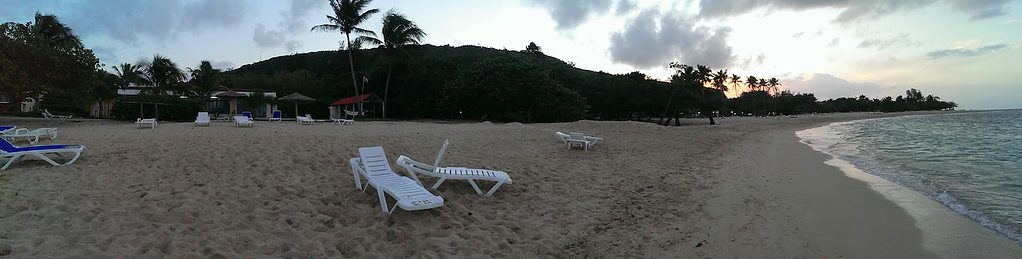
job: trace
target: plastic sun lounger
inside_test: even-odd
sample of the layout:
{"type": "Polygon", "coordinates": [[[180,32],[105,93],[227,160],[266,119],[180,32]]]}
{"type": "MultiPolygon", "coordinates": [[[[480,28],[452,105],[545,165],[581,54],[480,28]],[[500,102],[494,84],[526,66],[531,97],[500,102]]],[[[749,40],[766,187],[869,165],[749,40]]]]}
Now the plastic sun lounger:
{"type": "Polygon", "coordinates": [[[431,193],[414,180],[400,175],[392,170],[382,147],[363,147],[359,148],[360,157],[351,158],[349,162],[354,176],[356,187],[363,192],[367,189],[362,186],[361,176],[367,180],[367,184],[376,188],[381,208],[384,213],[391,213],[395,208],[399,207],[407,211],[423,210],[440,207],[444,204],[444,199],[431,193]],[[388,194],[396,200],[394,207],[388,207],[387,199],[385,194],[388,194]]]}
{"type": "Polygon", "coordinates": [[[138,118],[135,123],[136,128],[145,127],[150,127],[154,130],[157,126],[157,122],[155,118],[148,118],[142,119],[144,118],[138,118]]]}
{"type": "Polygon", "coordinates": [[[254,127],[254,122],[247,117],[245,116],[235,116],[234,119],[236,127],[240,127],[245,126],[250,127],[254,127]]]}
{"type": "Polygon", "coordinates": [[[405,156],[401,156],[396,160],[397,164],[405,168],[408,173],[421,185],[421,182],[416,174],[423,174],[438,178],[437,182],[432,185],[431,189],[436,189],[446,180],[467,180],[476,192],[482,195],[491,196],[501,185],[513,183],[507,172],[490,170],[459,167],[441,167],[439,164],[450,141],[445,139],[432,166],[419,162],[413,160],[405,156]],[[477,180],[493,181],[496,183],[485,193],[482,192],[475,181],[477,180]]]}
{"type": "MultiPolygon", "coordinates": [[[[604,139],[597,137],[591,136],[587,136],[582,133],[572,132],[567,134],[568,137],[564,140],[570,150],[574,146],[578,146],[587,150],[589,149],[599,141],[604,139]]],[[[559,135],[564,134],[559,132],[558,131],[559,135]]]]}
{"type": "Polygon", "coordinates": [[[63,121],[65,121],[72,118],[74,116],[72,115],[55,115],[49,112],[48,109],[44,109],[42,113],[43,116],[48,119],[57,118],[63,121]]]}
{"type": "Polygon", "coordinates": [[[305,125],[310,125],[315,124],[315,122],[312,118],[312,117],[307,114],[308,115],[302,116],[297,116],[297,119],[298,123],[305,125]]]}
{"type": "Polygon", "coordinates": [[[6,158],[8,159],[4,166],[0,170],[6,170],[12,164],[20,158],[24,156],[30,156],[38,158],[55,166],[65,166],[74,163],[80,156],[85,147],[82,145],[52,145],[25,147],[18,147],[5,140],[0,139],[0,159],[6,158]],[[74,153],[73,157],[64,163],[60,163],[49,157],[48,154],[52,154],[64,159],[64,153],[74,153]]]}
{"type": "Polygon", "coordinates": [[[272,115],[269,121],[271,122],[276,121],[280,122],[281,120],[282,122],[282,114],[280,110],[273,110],[272,113],[272,115]]]}
{"type": "Polygon", "coordinates": [[[5,139],[9,141],[13,141],[17,138],[22,137],[29,139],[30,144],[35,145],[39,140],[41,136],[49,136],[49,139],[55,139],[57,135],[57,128],[39,128],[30,131],[26,128],[19,128],[12,131],[5,131],[0,134],[5,139]]]}
{"type": "Polygon", "coordinates": [[[339,125],[353,125],[355,121],[353,119],[335,118],[334,119],[330,119],[332,120],[334,124],[339,125]]]}
{"type": "Polygon", "coordinates": [[[195,121],[195,125],[198,126],[209,126],[210,122],[210,118],[208,114],[208,112],[199,112],[195,121]]]}

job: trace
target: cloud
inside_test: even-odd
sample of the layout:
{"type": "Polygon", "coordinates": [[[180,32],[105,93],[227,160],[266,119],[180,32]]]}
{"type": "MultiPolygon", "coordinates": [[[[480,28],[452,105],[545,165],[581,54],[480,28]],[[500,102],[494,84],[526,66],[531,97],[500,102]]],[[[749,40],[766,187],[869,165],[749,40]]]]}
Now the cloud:
{"type": "Polygon", "coordinates": [[[636,8],[636,4],[634,1],[630,0],[619,0],[615,8],[618,15],[623,15],[629,13],[636,8]]]}
{"type": "Polygon", "coordinates": [[[821,8],[837,8],[843,10],[834,21],[841,23],[853,22],[869,18],[876,18],[900,11],[918,9],[937,2],[943,2],[949,4],[952,9],[969,15],[971,20],[978,20],[1005,15],[1006,6],[1012,0],[874,0],[700,0],[699,4],[700,8],[699,16],[703,18],[718,18],[744,14],[758,9],[777,10],[803,10],[821,8]]]}
{"type": "Polygon", "coordinates": [[[592,15],[606,13],[610,8],[612,4],[612,0],[532,0],[532,4],[544,6],[557,24],[557,29],[571,29],[576,27],[585,21],[592,15]]]}
{"type": "Polygon", "coordinates": [[[1002,44],[997,44],[985,46],[973,49],[963,48],[959,48],[949,49],[934,51],[927,53],[926,56],[932,59],[936,59],[952,57],[970,57],[984,54],[1000,50],[1008,47],[1008,44],[1000,43],[1002,44]]]}
{"type": "Polygon", "coordinates": [[[825,47],[829,47],[828,48],[837,46],[839,43],[839,38],[835,38],[825,47]]]}
{"type": "Polygon", "coordinates": [[[236,65],[232,62],[228,61],[211,61],[211,65],[215,68],[224,70],[229,69],[233,69],[236,65]]]}
{"type": "Polygon", "coordinates": [[[717,68],[730,66],[735,58],[730,47],[726,41],[731,29],[728,27],[710,28],[702,26],[696,27],[692,21],[671,13],[661,14],[655,9],[648,9],[643,11],[625,26],[624,31],[611,34],[609,51],[613,62],[628,64],[641,68],[662,67],[673,61],[692,65],[699,64],[717,68]]]}
{"type": "Polygon", "coordinates": [[[969,15],[971,21],[980,20],[1005,15],[1006,6],[1011,0],[948,0],[951,4],[953,8],[969,15]]]}
{"type": "Polygon", "coordinates": [[[918,44],[916,42],[910,39],[908,34],[900,34],[894,37],[885,39],[877,38],[873,38],[864,40],[857,46],[860,48],[876,48],[882,50],[892,46],[899,45],[904,45],[909,46],[918,44]]]}
{"type": "Polygon", "coordinates": [[[794,34],[793,33],[792,38],[799,38],[804,35],[804,32],[799,32],[794,34]]]}
{"type": "Polygon", "coordinates": [[[295,39],[295,35],[299,33],[308,33],[311,27],[308,23],[308,19],[314,10],[325,7],[327,2],[318,0],[292,0],[288,10],[280,13],[282,20],[278,23],[276,28],[271,29],[260,23],[255,28],[253,34],[253,39],[258,47],[263,48],[284,48],[289,52],[294,52],[303,46],[301,42],[295,39]]]}
{"type": "Polygon", "coordinates": [[[148,1],[126,0],[109,0],[105,1],[81,1],[61,3],[55,10],[59,10],[57,15],[83,37],[98,36],[105,36],[115,40],[130,44],[137,44],[141,39],[150,38],[161,40],[174,39],[179,33],[234,26],[241,21],[247,9],[246,3],[239,0],[227,0],[192,2],[177,0],[152,0],[148,1]]]}
{"type": "Polygon", "coordinates": [[[807,77],[804,75],[791,79],[782,80],[782,88],[793,92],[812,93],[820,100],[830,99],[842,97],[858,97],[859,95],[876,96],[880,96],[890,94],[896,88],[883,86],[872,83],[854,83],[836,76],[828,74],[817,73],[807,77]]]}

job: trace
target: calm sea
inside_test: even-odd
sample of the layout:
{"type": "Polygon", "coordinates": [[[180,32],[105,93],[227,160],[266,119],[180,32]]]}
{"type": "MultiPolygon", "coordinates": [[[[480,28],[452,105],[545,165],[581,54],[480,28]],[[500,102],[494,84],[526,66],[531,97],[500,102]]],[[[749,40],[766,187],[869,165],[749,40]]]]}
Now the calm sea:
{"type": "Polygon", "coordinates": [[[922,193],[952,209],[1022,244],[1022,110],[912,116],[864,120],[840,123],[798,132],[799,137],[805,142],[851,163],[868,173],[876,175],[922,193]]]}

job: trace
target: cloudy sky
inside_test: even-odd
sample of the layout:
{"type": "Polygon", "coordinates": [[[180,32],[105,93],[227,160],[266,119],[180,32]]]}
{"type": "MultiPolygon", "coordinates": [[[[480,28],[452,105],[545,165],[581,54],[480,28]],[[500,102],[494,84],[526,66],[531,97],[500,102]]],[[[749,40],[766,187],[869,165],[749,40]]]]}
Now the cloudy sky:
{"type": "MultiPolygon", "coordinates": [[[[778,77],[786,90],[815,93],[822,99],[863,94],[873,97],[899,94],[912,87],[957,102],[965,109],[1022,108],[1022,0],[714,0],[643,1],[633,0],[510,0],[506,1],[442,0],[425,1],[375,0],[370,5],[384,12],[392,8],[412,19],[429,34],[424,42],[435,45],[476,45],[520,51],[530,42],[538,43],[546,54],[575,63],[577,67],[613,73],[640,71],[659,79],[667,79],[671,72],[665,67],[672,61],[727,69],[741,76],[778,77]]],[[[310,27],[325,22],[330,11],[326,0],[292,0],[270,1],[214,0],[209,1],[175,0],[33,1],[0,0],[0,21],[28,22],[36,11],[55,14],[74,30],[106,65],[133,62],[158,54],[170,57],[183,67],[195,67],[204,58],[223,68],[236,67],[280,55],[338,49],[340,33],[310,32],[310,27]]],[[[381,15],[376,15],[364,27],[379,31],[381,15]]]]}

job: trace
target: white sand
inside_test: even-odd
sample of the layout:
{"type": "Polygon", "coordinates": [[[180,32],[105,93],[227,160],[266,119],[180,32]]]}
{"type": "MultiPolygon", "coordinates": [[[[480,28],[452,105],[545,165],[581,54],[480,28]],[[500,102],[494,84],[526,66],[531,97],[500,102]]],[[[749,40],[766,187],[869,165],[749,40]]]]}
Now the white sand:
{"type": "MultiPolygon", "coordinates": [[[[662,127],[647,123],[586,121],[554,124],[375,122],[344,126],[257,122],[255,128],[238,128],[214,122],[211,127],[194,127],[189,123],[162,123],[156,130],[136,129],[129,123],[87,119],[72,123],[0,117],[0,123],[30,127],[59,126],[59,139],[41,143],[86,144],[84,157],[70,167],[52,167],[39,161],[20,162],[0,175],[0,253],[6,246],[14,257],[363,257],[507,257],[735,257],[863,257],[871,255],[925,257],[941,253],[923,249],[921,232],[904,209],[834,168],[822,164],[827,157],[794,140],[794,130],[836,121],[878,116],[869,113],[818,117],[722,119],[722,126],[701,126],[706,120],[686,120],[696,126],[662,127]],[[402,154],[421,161],[432,161],[443,137],[452,140],[443,164],[508,171],[514,181],[490,197],[478,196],[466,182],[448,182],[435,193],[445,197],[445,206],[433,210],[382,214],[373,189],[366,193],[356,191],[347,160],[357,154],[357,146],[383,145],[392,161],[402,154]],[[590,151],[566,150],[553,131],[579,131],[607,138],[590,151]]],[[[1020,248],[1004,238],[1007,246],[997,242],[993,248],[1013,252],[1020,248]]],[[[966,228],[968,234],[982,229],[966,228]]]]}

